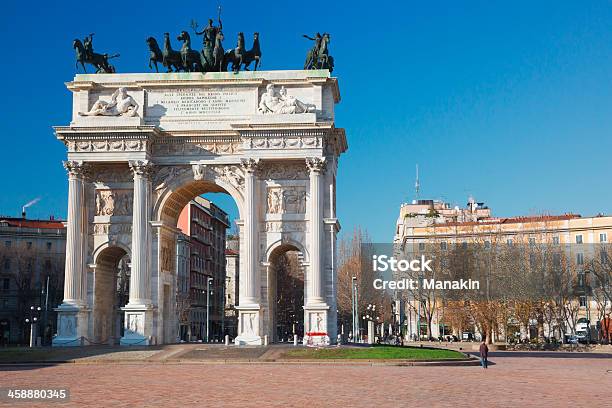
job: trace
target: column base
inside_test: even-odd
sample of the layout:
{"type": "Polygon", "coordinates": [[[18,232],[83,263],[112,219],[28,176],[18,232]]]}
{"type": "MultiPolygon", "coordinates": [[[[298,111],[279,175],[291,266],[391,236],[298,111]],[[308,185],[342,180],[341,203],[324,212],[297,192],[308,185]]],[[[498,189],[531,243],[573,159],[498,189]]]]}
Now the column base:
{"type": "Polygon", "coordinates": [[[253,305],[238,306],[235,308],[239,311],[238,322],[238,328],[239,332],[237,337],[235,339],[235,345],[263,345],[263,339],[261,335],[261,325],[260,323],[262,314],[261,307],[255,304],[253,305]]]}
{"type": "Polygon", "coordinates": [[[328,319],[329,305],[322,303],[320,304],[307,304],[304,308],[304,323],[305,333],[303,341],[303,344],[309,346],[324,346],[332,344],[328,331],[328,319]]]}
{"type": "Polygon", "coordinates": [[[120,346],[132,346],[136,345],[145,346],[155,344],[155,338],[152,334],[152,325],[153,311],[151,307],[146,305],[128,305],[120,309],[125,313],[124,335],[120,340],[120,346]]]}
{"type": "Polygon", "coordinates": [[[54,309],[57,313],[57,335],[52,340],[52,347],[72,347],[85,345],[84,341],[87,337],[88,325],[90,310],[83,306],[71,304],[63,304],[54,309]]]}

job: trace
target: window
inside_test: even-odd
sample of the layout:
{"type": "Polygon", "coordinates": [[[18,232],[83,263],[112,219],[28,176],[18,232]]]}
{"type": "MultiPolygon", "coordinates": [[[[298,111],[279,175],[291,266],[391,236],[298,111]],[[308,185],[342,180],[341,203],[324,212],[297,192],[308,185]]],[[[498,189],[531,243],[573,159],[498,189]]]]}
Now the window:
{"type": "Polygon", "coordinates": [[[32,247],[32,243],[30,240],[26,245],[27,249],[31,249],[32,247]]]}
{"type": "Polygon", "coordinates": [[[552,239],[552,243],[555,245],[559,245],[560,243],[560,237],[558,236],[553,236],[552,239]]]}
{"type": "Polygon", "coordinates": [[[47,250],[51,250],[52,246],[52,243],[51,242],[47,242],[46,244],[47,250]]]}
{"type": "Polygon", "coordinates": [[[535,269],[536,265],[536,256],[534,254],[530,254],[529,257],[529,261],[530,267],[531,269],[535,269]]]}
{"type": "Polygon", "coordinates": [[[3,281],[3,290],[7,291],[8,290],[10,289],[10,279],[8,278],[4,278],[3,281]]]}
{"type": "Polygon", "coordinates": [[[513,244],[513,240],[512,238],[508,238],[506,241],[506,242],[508,246],[512,246],[513,244]]]}
{"type": "Polygon", "coordinates": [[[581,272],[580,274],[579,272],[577,276],[578,280],[578,287],[583,288],[584,288],[585,284],[585,274],[581,272]]]}
{"type": "Polygon", "coordinates": [[[587,302],[586,300],[586,296],[580,296],[579,299],[580,307],[586,307],[587,302]]]}
{"type": "Polygon", "coordinates": [[[583,242],[583,238],[581,234],[577,235],[576,234],[575,240],[576,238],[576,244],[582,244],[583,242]]]}
{"type": "Polygon", "coordinates": [[[462,247],[463,249],[467,249],[468,245],[469,244],[465,241],[463,242],[462,243],[462,247]]]}
{"type": "Polygon", "coordinates": [[[420,251],[424,251],[425,249],[425,243],[423,242],[419,242],[418,246],[419,250],[420,251]]]}
{"type": "Polygon", "coordinates": [[[583,253],[577,253],[576,256],[576,264],[579,265],[583,265],[584,263],[584,257],[583,253]]]}
{"type": "Polygon", "coordinates": [[[536,242],[535,238],[532,237],[528,239],[528,242],[530,246],[535,246],[536,242]]]}
{"type": "Polygon", "coordinates": [[[440,249],[443,250],[447,250],[447,243],[446,241],[442,241],[440,244],[440,249]]]}
{"type": "Polygon", "coordinates": [[[6,248],[10,248],[11,246],[11,241],[5,241],[5,246],[6,248]]]}
{"type": "Polygon", "coordinates": [[[561,264],[561,254],[557,253],[554,253],[553,256],[553,266],[556,268],[560,268],[561,264]]]}
{"type": "Polygon", "coordinates": [[[10,270],[11,266],[11,259],[9,258],[5,258],[4,263],[4,269],[6,270],[10,270]]]}
{"type": "Polygon", "coordinates": [[[484,241],[484,246],[486,249],[490,249],[491,247],[491,241],[487,240],[484,241]]]}
{"type": "Polygon", "coordinates": [[[600,233],[599,236],[599,240],[602,244],[603,243],[607,242],[607,234],[605,233],[600,233]]]}

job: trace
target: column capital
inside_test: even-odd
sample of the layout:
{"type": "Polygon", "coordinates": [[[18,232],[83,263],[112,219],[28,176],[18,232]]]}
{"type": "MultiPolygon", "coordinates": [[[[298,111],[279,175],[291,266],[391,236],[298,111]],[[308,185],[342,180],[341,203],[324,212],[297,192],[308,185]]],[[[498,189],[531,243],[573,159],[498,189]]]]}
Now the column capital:
{"type": "Polygon", "coordinates": [[[306,158],[306,165],[311,173],[320,174],[325,172],[326,164],[326,162],[325,158],[313,157],[309,157],[311,158],[306,158]]]}
{"type": "Polygon", "coordinates": [[[69,176],[83,178],[87,176],[89,168],[89,164],[82,161],[70,160],[66,160],[68,161],[63,161],[63,165],[67,172],[69,176]]]}
{"type": "Polygon", "coordinates": [[[255,174],[260,167],[260,163],[261,165],[260,159],[246,158],[241,158],[241,165],[247,174],[255,174]]]}
{"type": "Polygon", "coordinates": [[[128,162],[130,168],[133,172],[135,176],[150,177],[153,171],[154,165],[148,160],[132,160],[128,162]]]}

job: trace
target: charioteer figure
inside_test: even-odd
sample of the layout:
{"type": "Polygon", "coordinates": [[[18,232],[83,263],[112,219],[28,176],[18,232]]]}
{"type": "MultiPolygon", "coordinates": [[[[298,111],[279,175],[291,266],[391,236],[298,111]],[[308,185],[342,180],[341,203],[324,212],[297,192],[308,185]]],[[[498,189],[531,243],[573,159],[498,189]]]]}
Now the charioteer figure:
{"type": "Polygon", "coordinates": [[[219,17],[218,23],[220,24],[218,26],[214,26],[213,19],[208,19],[208,26],[204,27],[202,31],[198,32],[196,28],[195,32],[198,35],[203,35],[203,42],[204,46],[208,42],[213,45],[218,33],[222,32],[222,22],[219,17]]]}
{"type": "Polygon", "coordinates": [[[93,42],[92,44],[94,32],[89,34],[89,35],[84,38],[83,44],[85,51],[86,58],[90,60],[93,59],[94,52],[93,49],[93,42]]]}

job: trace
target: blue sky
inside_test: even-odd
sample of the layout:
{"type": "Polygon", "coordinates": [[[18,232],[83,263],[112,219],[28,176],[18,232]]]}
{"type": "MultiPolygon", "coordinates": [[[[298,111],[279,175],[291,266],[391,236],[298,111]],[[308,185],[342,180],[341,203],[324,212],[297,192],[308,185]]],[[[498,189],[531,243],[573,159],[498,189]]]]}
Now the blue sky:
{"type": "MultiPolygon", "coordinates": [[[[226,49],[231,45],[238,31],[262,33],[263,69],[300,69],[309,43],[300,36],[326,30],[332,34],[331,53],[335,57],[342,98],[337,108],[337,126],[346,128],[350,150],[340,160],[338,187],[338,213],[345,233],[358,226],[368,230],[373,239],[380,242],[391,240],[400,203],[413,198],[414,168],[418,162],[421,172],[421,198],[440,198],[462,206],[470,193],[493,208],[495,216],[572,212],[588,215],[612,212],[611,164],[612,140],[612,3],[608,1],[523,1],[505,2],[411,1],[343,2],[261,2],[222,2],[226,49]]],[[[1,214],[18,215],[22,204],[38,196],[43,199],[29,210],[29,217],[66,216],[67,181],[61,162],[65,156],[64,146],[54,138],[51,126],[68,124],[71,99],[64,85],[75,74],[72,40],[93,31],[96,51],[122,53],[116,65],[120,72],[148,72],[145,37],[187,29],[193,17],[203,24],[209,16],[215,16],[218,2],[186,1],[176,2],[159,1],[139,2],[8,2],[0,16],[0,32],[4,49],[0,72],[3,83],[3,96],[0,100],[0,124],[3,144],[1,214]]],[[[235,212],[228,200],[221,200],[222,208],[235,212]]]]}

